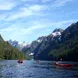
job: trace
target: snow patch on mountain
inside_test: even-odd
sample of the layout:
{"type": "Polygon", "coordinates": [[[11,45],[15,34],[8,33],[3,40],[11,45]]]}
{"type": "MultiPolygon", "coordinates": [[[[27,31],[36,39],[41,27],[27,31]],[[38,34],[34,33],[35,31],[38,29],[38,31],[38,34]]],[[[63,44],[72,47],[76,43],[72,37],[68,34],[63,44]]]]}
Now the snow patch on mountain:
{"type": "Polygon", "coordinates": [[[59,35],[60,37],[61,33],[62,32],[56,32],[52,33],[52,36],[55,37],[59,35]]]}
{"type": "Polygon", "coordinates": [[[19,48],[17,49],[21,50],[25,47],[30,47],[31,44],[24,42],[26,41],[20,42],[19,42],[15,40],[16,41],[9,40],[8,42],[14,47],[19,48]]]}

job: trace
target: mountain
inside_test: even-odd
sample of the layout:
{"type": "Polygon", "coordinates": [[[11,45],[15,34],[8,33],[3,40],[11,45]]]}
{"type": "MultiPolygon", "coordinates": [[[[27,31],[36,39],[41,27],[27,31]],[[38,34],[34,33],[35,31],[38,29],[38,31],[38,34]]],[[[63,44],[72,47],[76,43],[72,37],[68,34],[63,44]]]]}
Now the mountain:
{"type": "Polygon", "coordinates": [[[33,52],[36,47],[45,39],[45,36],[41,36],[43,37],[40,37],[36,40],[32,42],[30,47],[30,51],[33,52]]]}
{"type": "Polygon", "coordinates": [[[64,59],[62,60],[69,61],[78,61],[78,22],[71,24],[67,29],[66,28],[62,34],[61,38],[61,42],[58,46],[58,47],[53,50],[51,50],[50,55],[51,55],[55,58],[52,59],[56,58],[57,60],[61,58],[60,57],[64,59]]]}
{"type": "Polygon", "coordinates": [[[54,32],[58,32],[62,33],[64,30],[60,28],[56,28],[53,32],[54,34],[54,32]]]}
{"type": "Polygon", "coordinates": [[[30,55],[30,53],[33,53],[35,57],[34,58],[37,59],[37,57],[36,57],[38,55],[39,56],[40,53],[40,59],[42,60],[44,58],[44,59],[49,59],[49,58],[46,58],[48,56],[48,51],[45,53],[45,52],[41,52],[44,51],[45,49],[48,48],[50,45],[53,45],[54,46],[55,44],[57,44],[57,41],[60,41],[60,38],[61,38],[61,34],[63,32],[63,29],[61,29],[59,28],[54,30],[51,34],[48,35],[48,36],[42,36],[42,37],[40,37],[39,38],[31,43],[31,45],[29,47],[26,46],[26,47],[23,48],[22,50],[26,55],[30,55]],[[46,55],[43,57],[43,55],[46,55]],[[52,41],[54,41],[52,42],[52,41]],[[42,57],[41,57],[42,56],[42,57]]]}
{"type": "Polygon", "coordinates": [[[12,41],[11,38],[8,42],[14,47],[17,48],[18,46],[18,41],[14,40],[16,41],[12,41]]]}
{"type": "Polygon", "coordinates": [[[4,41],[1,35],[0,36],[0,41],[4,41]]]}
{"type": "Polygon", "coordinates": [[[62,41],[66,41],[70,39],[78,37],[78,22],[76,23],[74,23],[69,26],[62,34],[62,41]]]}
{"type": "Polygon", "coordinates": [[[23,41],[24,42],[19,42],[15,40],[13,41],[10,39],[8,42],[14,47],[20,50],[21,51],[24,47],[28,45],[28,43],[26,43],[23,41]]]}
{"type": "Polygon", "coordinates": [[[43,41],[38,45],[39,46],[35,48],[34,51],[34,57],[35,59],[46,60],[50,60],[51,58],[52,57],[48,56],[50,50],[54,49],[57,44],[59,44],[59,43],[61,40],[61,33],[65,30],[58,28],[60,29],[55,29],[52,33],[45,37],[43,41]]]}
{"type": "Polygon", "coordinates": [[[40,43],[40,44],[34,51],[34,57],[35,59],[46,60],[60,60],[58,59],[63,58],[64,61],[78,61],[78,57],[77,59],[78,55],[78,22],[71,24],[70,26],[63,31],[62,30],[61,34],[56,32],[59,32],[56,30],[54,30],[52,34],[50,34],[47,38],[46,36],[46,40],[42,41],[42,43],[40,43]]]}
{"type": "Polygon", "coordinates": [[[78,22],[77,22],[75,23],[74,23],[69,26],[64,30],[59,28],[58,29],[56,28],[52,33],[47,36],[43,36],[38,38],[37,40],[33,41],[29,47],[25,47],[21,50],[24,51],[26,54],[28,51],[28,54],[31,53],[35,54],[34,55],[34,59],[39,60],[60,60],[61,57],[64,61],[78,61],[78,57],[77,59],[78,53],[78,22]]]}
{"type": "Polygon", "coordinates": [[[27,58],[32,59],[31,54],[33,54],[34,49],[40,44],[45,37],[43,36],[41,37],[40,37],[36,40],[34,41],[30,44],[29,44],[22,48],[22,50],[27,57],[27,58]]]}
{"type": "Polygon", "coordinates": [[[27,58],[28,59],[32,59],[31,54],[33,53],[30,52],[30,48],[31,44],[27,43],[24,42],[26,41],[20,42],[19,42],[15,40],[13,42],[11,39],[7,42],[9,42],[9,44],[21,51],[23,52],[21,53],[25,53],[24,54],[27,58]]]}
{"type": "Polygon", "coordinates": [[[22,52],[15,48],[11,46],[8,42],[9,41],[4,41],[1,35],[0,36],[0,59],[10,59],[8,60],[13,59],[22,59],[20,58],[25,59],[26,57],[22,52]]]}

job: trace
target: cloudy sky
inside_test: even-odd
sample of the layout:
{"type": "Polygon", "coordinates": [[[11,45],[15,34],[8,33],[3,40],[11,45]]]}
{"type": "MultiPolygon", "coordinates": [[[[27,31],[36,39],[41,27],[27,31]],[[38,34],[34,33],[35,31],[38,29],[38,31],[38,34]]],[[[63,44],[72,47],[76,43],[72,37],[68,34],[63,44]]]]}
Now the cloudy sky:
{"type": "Polygon", "coordinates": [[[22,42],[20,41],[30,42],[37,39],[40,36],[44,36],[49,34],[56,28],[61,28],[65,29],[66,28],[72,23],[77,21],[78,19],[78,0],[0,0],[0,33],[4,39],[5,40],[10,40],[8,39],[16,40],[22,42]]]}

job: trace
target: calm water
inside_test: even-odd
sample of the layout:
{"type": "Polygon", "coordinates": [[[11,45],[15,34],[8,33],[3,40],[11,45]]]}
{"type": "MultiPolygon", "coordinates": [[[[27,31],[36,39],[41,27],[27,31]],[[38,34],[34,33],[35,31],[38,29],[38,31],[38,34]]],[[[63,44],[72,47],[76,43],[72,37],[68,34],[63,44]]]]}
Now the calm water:
{"type": "Polygon", "coordinates": [[[38,63],[35,61],[24,61],[24,63],[22,64],[17,63],[17,60],[6,60],[4,61],[0,61],[0,78],[78,78],[78,63],[74,63],[75,65],[75,67],[71,68],[61,68],[57,67],[52,63],[54,62],[48,61],[50,62],[46,61],[40,61],[40,63],[38,63]]]}

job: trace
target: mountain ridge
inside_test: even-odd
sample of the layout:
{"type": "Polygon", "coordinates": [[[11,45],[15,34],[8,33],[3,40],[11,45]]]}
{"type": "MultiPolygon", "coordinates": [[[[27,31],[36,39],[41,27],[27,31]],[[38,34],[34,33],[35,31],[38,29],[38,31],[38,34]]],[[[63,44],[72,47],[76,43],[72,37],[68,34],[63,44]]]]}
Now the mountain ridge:
{"type": "Polygon", "coordinates": [[[78,46],[78,22],[74,23],[69,26],[64,30],[60,29],[56,29],[50,34],[48,36],[44,36],[40,37],[36,40],[32,42],[30,47],[26,49],[26,48],[23,49],[25,53],[27,52],[31,53],[32,51],[34,54],[34,59],[39,60],[60,60],[58,59],[63,58],[64,61],[78,61],[77,57],[78,53],[78,48],[77,50],[78,46]],[[60,30],[60,33],[59,31],[60,30]]]}
{"type": "MultiPolygon", "coordinates": [[[[37,51],[41,49],[38,48],[36,51],[38,52],[34,55],[35,59],[46,60],[60,60],[58,59],[63,58],[63,60],[68,61],[78,61],[77,57],[78,53],[78,48],[77,50],[78,46],[78,22],[77,22],[73,24],[72,24],[62,32],[61,36],[61,40],[59,41],[57,37],[56,37],[55,41],[50,40],[52,41],[48,40],[51,42],[47,45],[50,45],[42,51],[37,51]]],[[[42,45],[44,44],[43,42],[42,45]]]]}

